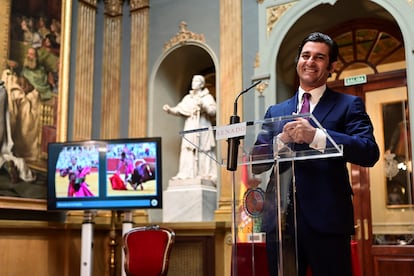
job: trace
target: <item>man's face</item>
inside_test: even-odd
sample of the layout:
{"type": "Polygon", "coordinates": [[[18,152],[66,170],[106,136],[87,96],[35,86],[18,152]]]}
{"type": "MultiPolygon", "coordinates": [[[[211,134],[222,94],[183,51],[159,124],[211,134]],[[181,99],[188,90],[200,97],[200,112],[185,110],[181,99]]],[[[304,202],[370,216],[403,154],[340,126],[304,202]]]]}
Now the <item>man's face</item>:
{"type": "Polygon", "coordinates": [[[44,43],[45,47],[51,47],[51,42],[49,38],[47,36],[44,40],[44,43]]]}
{"type": "Polygon", "coordinates": [[[203,83],[200,77],[195,76],[194,78],[193,76],[192,83],[192,89],[194,90],[203,88],[202,87],[203,83]]]}
{"type": "Polygon", "coordinates": [[[306,91],[310,90],[325,84],[328,78],[330,73],[334,72],[334,66],[330,66],[329,55],[329,46],[324,43],[318,42],[307,42],[303,47],[302,51],[299,58],[296,68],[299,78],[300,82],[300,86],[306,91]]]}
{"type": "Polygon", "coordinates": [[[36,53],[34,49],[30,48],[27,53],[26,57],[24,61],[24,66],[30,69],[35,69],[37,66],[37,62],[36,53]]]}
{"type": "Polygon", "coordinates": [[[22,20],[21,23],[21,27],[23,31],[27,31],[28,30],[28,26],[26,21],[24,20],[22,20]]]}
{"type": "Polygon", "coordinates": [[[31,60],[36,58],[36,54],[34,49],[30,48],[29,50],[28,48],[27,56],[30,60],[31,58],[31,60]]]}

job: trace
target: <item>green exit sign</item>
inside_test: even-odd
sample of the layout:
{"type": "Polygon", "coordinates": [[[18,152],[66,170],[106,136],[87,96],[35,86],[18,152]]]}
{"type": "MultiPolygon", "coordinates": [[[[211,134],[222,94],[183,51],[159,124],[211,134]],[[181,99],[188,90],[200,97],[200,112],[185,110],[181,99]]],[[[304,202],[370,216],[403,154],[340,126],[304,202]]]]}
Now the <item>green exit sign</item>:
{"type": "Polygon", "coordinates": [[[355,85],[360,84],[367,83],[367,76],[365,75],[356,75],[358,76],[353,76],[345,78],[344,81],[344,85],[347,86],[355,85]]]}

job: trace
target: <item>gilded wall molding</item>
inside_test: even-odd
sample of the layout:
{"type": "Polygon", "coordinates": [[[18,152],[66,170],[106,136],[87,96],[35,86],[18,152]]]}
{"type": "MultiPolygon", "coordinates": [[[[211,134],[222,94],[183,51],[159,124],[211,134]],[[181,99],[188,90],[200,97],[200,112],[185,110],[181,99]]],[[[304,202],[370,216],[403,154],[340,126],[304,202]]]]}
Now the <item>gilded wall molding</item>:
{"type": "Polygon", "coordinates": [[[79,2],[83,4],[91,7],[92,8],[96,8],[97,6],[97,0],[79,0],[79,2]]]}
{"type": "MultiPolygon", "coordinates": [[[[7,64],[7,60],[9,55],[9,32],[7,31],[3,31],[1,32],[0,33],[0,61],[1,71],[2,71],[6,68],[7,64]]],[[[4,30],[9,30],[10,28],[10,24],[11,4],[11,0],[6,0],[8,1],[1,1],[0,8],[0,23],[4,30]]]]}
{"type": "Polygon", "coordinates": [[[266,81],[262,81],[256,88],[256,91],[260,94],[258,95],[263,96],[263,93],[269,85],[269,81],[267,79],[266,81]]]}
{"type": "Polygon", "coordinates": [[[261,53],[257,52],[255,57],[254,68],[259,68],[260,66],[260,54],[261,53]]]}
{"type": "Polygon", "coordinates": [[[63,49],[61,58],[59,71],[60,77],[62,81],[59,82],[59,89],[61,97],[59,97],[58,104],[57,129],[57,135],[56,140],[59,142],[67,140],[68,122],[68,111],[69,105],[68,100],[69,96],[69,84],[70,82],[69,77],[70,57],[70,53],[72,22],[72,2],[69,0],[64,0],[62,6],[64,10],[62,13],[62,27],[63,33],[61,42],[63,46],[62,50],[63,49]]]}
{"type": "Polygon", "coordinates": [[[141,9],[150,7],[149,6],[149,0],[130,0],[130,9],[131,13],[135,11],[141,9]]]}
{"type": "Polygon", "coordinates": [[[179,32],[166,43],[165,42],[164,48],[164,52],[165,52],[171,48],[179,44],[183,45],[191,41],[197,41],[195,42],[206,43],[204,34],[199,34],[192,32],[187,29],[187,23],[183,21],[182,21],[179,26],[179,32]]]}
{"type": "Polygon", "coordinates": [[[266,13],[267,31],[267,36],[269,37],[272,31],[279,20],[287,10],[289,10],[293,5],[297,3],[297,1],[292,2],[276,6],[273,6],[266,9],[266,13]]]}
{"type": "Polygon", "coordinates": [[[111,16],[113,17],[122,15],[122,8],[123,0],[105,0],[105,13],[107,16],[111,16]]]}

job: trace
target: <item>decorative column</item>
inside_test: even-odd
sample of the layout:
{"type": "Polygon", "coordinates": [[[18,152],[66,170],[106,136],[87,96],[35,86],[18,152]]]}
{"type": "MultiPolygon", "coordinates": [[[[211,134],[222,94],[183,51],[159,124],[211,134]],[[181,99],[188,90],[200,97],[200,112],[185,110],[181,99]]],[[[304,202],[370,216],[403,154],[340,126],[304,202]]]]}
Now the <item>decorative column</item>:
{"type": "Polygon", "coordinates": [[[76,48],[75,75],[73,82],[75,94],[73,108],[74,108],[73,131],[73,140],[85,140],[91,138],[92,126],[93,94],[94,57],[95,41],[95,27],[97,8],[97,0],[80,0],[78,8],[78,33],[76,40],[77,44],[76,48]]]}
{"type": "Polygon", "coordinates": [[[130,46],[131,50],[130,87],[129,133],[129,137],[141,137],[146,136],[147,123],[148,73],[148,43],[149,21],[149,0],[130,0],[131,26],[131,39],[130,46]]]}
{"type": "MultiPolygon", "coordinates": [[[[233,115],[234,100],[240,90],[242,92],[242,40],[241,31],[242,27],[241,16],[241,0],[221,0],[220,3],[220,92],[220,118],[218,118],[219,125],[225,125],[229,124],[230,116],[233,115]]],[[[224,167],[221,170],[221,192],[219,202],[219,207],[215,213],[215,221],[232,221],[231,215],[232,213],[232,180],[233,172],[227,171],[224,167]]],[[[223,245],[225,258],[224,263],[224,275],[231,275],[232,251],[232,244],[230,241],[231,234],[227,233],[227,238],[223,245]]],[[[240,100],[238,109],[242,110],[242,103],[240,100]]]]}
{"type": "MultiPolygon", "coordinates": [[[[233,115],[233,104],[238,92],[242,91],[242,63],[241,8],[241,0],[222,0],[220,3],[220,89],[220,112],[219,125],[225,125],[229,124],[230,116],[233,115]]],[[[221,221],[231,221],[232,193],[232,173],[222,167],[221,176],[221,193],[219,201],[219,207],[216,212],[216,220],[221,221]]],[[[240,100],[238,110],[242,110],[242,103],[240,100]]]]}
{"type": "Polygon", "coordinates": [[[104,139],[119,138],[120,118],[120,88],[121,66],[121,58],[122,14],[122,0],[105,0],[105,7],[104,32],[103,50],[102,89],[101,128],[100,137],[104,139]]]}

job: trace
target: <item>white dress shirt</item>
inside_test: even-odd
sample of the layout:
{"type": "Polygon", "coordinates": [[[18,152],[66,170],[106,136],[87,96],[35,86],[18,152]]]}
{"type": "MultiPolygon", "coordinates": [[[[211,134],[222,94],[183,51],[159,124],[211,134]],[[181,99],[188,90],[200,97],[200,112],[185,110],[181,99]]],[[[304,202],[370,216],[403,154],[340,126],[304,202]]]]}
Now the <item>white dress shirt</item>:
{"type": "MultiPolygon", "coordinates": [[[[298,96],[300,100],[298,100],[297,112],[298,114],[300,110],[303,102],[303,94],[305,93],[309,93],[311,94],[310,101],[310,112],[311,114],[318,103],[323,94],[326,89],[326,84],[309,91],[305,91],[300,87],[299,86],[298,92],[298,96]]],[[[312,148],[322,151],[326,148],[326,136],[324,132],[320,129],[316,127],[316,132],[313,141],[308,145],[312,148]]]]}

